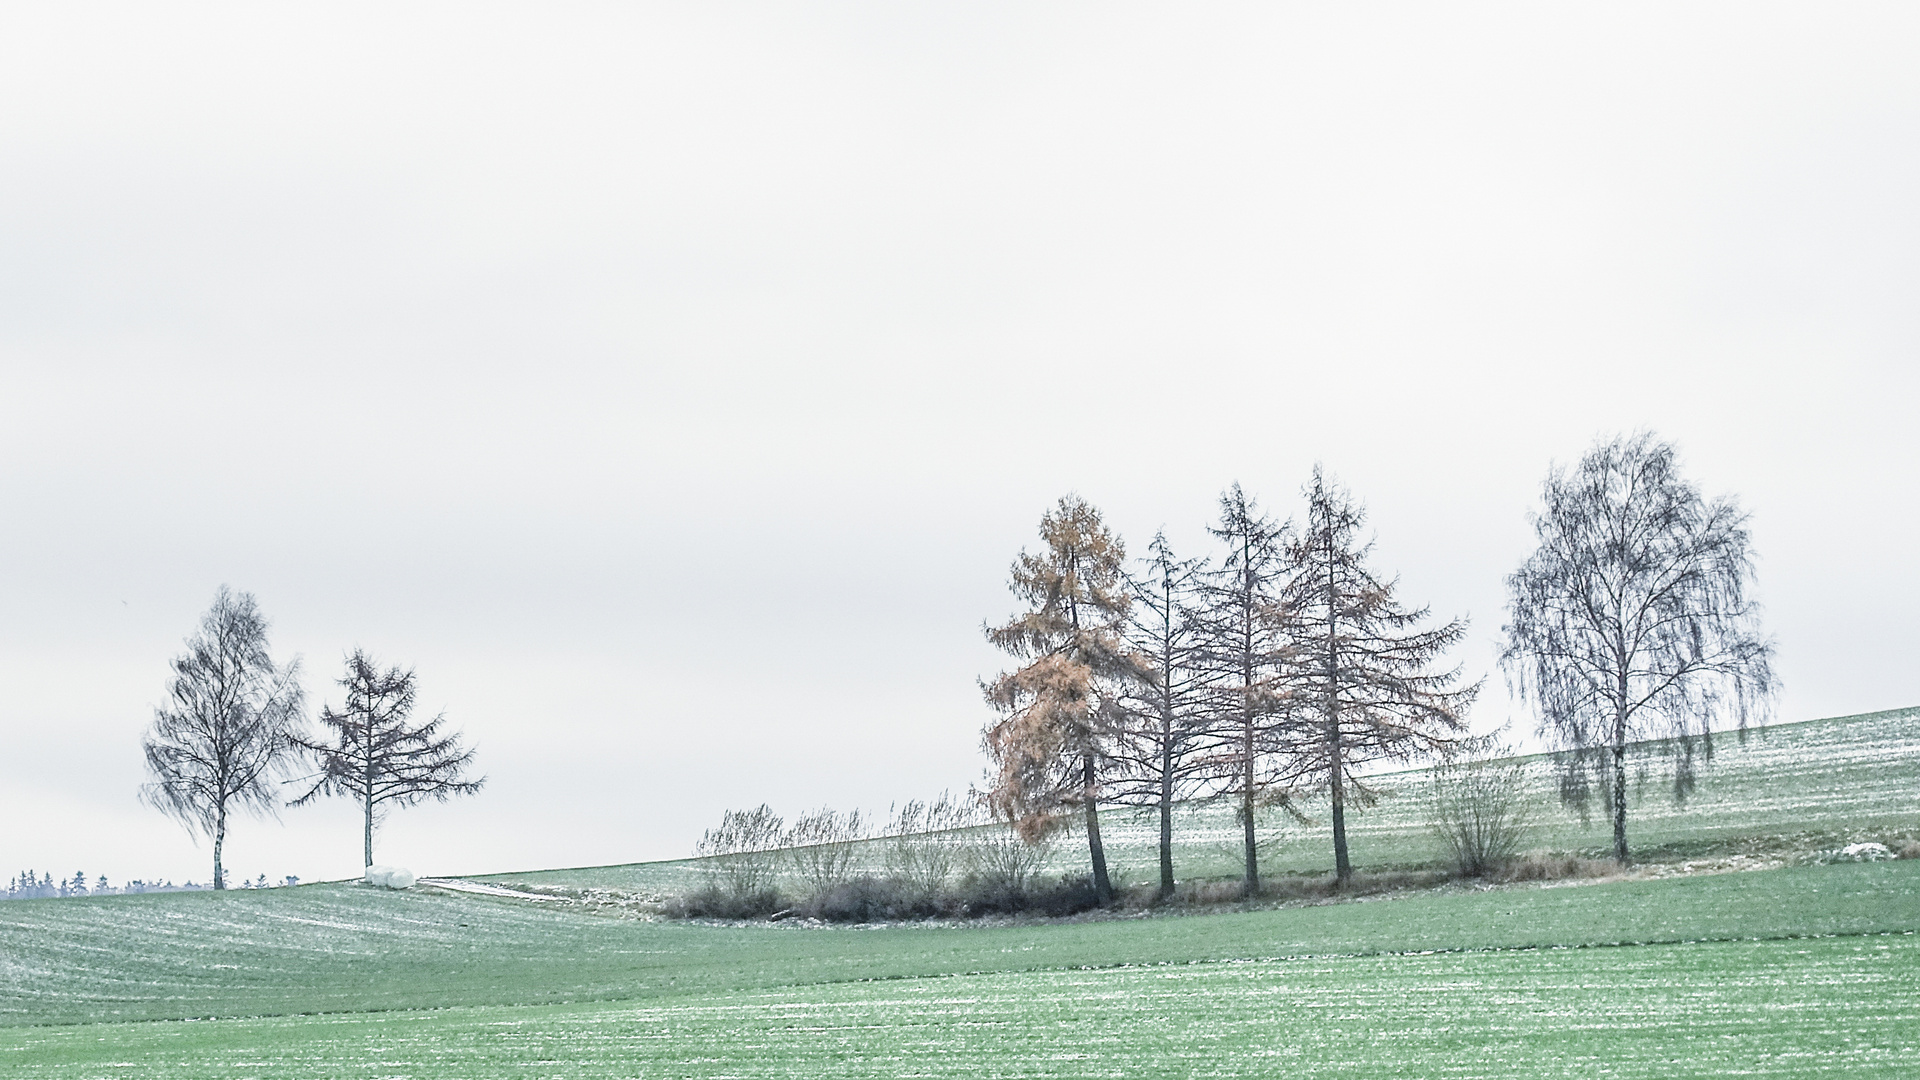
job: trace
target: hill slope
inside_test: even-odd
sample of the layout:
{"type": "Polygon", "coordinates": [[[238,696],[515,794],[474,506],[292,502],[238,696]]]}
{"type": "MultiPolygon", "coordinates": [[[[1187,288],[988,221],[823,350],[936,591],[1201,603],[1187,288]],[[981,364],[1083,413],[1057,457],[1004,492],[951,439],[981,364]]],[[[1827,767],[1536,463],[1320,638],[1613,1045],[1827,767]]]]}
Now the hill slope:
{"type": "Polygon", "coordinates": [[[1548,888],[1454,889],[1379,900],[1194,916],[1006,926],[895,926],[867,929],[809,929],[786,924],[726,926],[600,917],[586,910],[420,889],[398,893],[357,885],[313,885],[287,889],[9,902],[0,912],[0,1025],[583,1002],[903,977],[1204,961],[1907,932],[1920,930],[1920,859],[1548,888]]]}
{"type": "MultiPolygon", "coordinates": [[[[1640,768],[1630,807],[1629,840],[1638,859],[1674,859],[1721,853],[1838,847],[1854,841],[1920,837],[1920,707],[1759,727],[1742,738],[1730,733],[1715,736],[1715,753],[1691,798],[1678,806],[1656,768],[1640,768]]],[[[1382,795],[1378,805],[1347,817],[1355,865],[1363,871],[1414,869],[1438,865],[1443,855],[1428,829],[1430,771],[1418,768],[1372,778],[1382,795]]],[[[690,859],[600,867],[477,875],[475,879],[512,885],[611,889],[656,896],[697,887],[707,880],[707,863],[690,859]]],[[[1526,846],[1599,857],[1611,853],[1611,833],[1599,809],[1585,822],[1559,804],[1551,754],[1524,757],[1534,827],[1526,846]]],[[[1185,805],[1176,820],[1176,867],[1182,880],[1238,877],[1240,832],[1232,808],[1219,802],[1185,805]]],[[[1308,801],[1303,808],[1318,825],[1298,825],[1275,813],[1261,825],[1269,848],[1262,865],[1269,874],[1328,874],[1334,865],[1325,807],[1308,801]]],[[[1103,815],[1103,839],[1121,880],[1147,881],[1156,873],[1157,822],[1148,813],[1120,810],[1103,815]]],[[[1085,845],[1075,834],[1058,839],[1048,866],[1052,873],[1085,873],[1085,845]]],[[[1671,743],[1655,741],[1638,745],[1643,766],[1671,753],[1671,743]]],[[[876,871],[881,863],[880,844],[867,844],[863,864],[876,871]]]]}

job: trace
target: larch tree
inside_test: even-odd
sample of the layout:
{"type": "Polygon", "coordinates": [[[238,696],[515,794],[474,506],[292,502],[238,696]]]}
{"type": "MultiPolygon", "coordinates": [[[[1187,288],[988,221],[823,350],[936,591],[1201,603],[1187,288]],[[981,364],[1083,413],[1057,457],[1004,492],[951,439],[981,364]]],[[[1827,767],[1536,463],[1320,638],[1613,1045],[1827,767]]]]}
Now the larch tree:
{"type": "Polygon", "coordinates": [[[1077,810],[1084,814],[1094,890],[1103,904],[1113,896],[1098,819],[1113,730],[1122,714],[1118,701],[1120,686],[1137,671],[1124,637],[1131,601],[1124,572],[1125,546],[1107,528],[1096,508],[1071,494],[1043,517],[1039,528],[1044,547],[1038,554],[1022,553],[1012,568],[1010,588],[1028,608],[1004,625],[986,629],[987,639],[1025,663],[983,685],[984,696],[1000,715],[985,728],[984,743],[994,768],[987,800],[994,813],[1013,824],[1028,840],[1037,840],[1065,813],[1077,810]]]}
{"type": "Polygon", "coordinates": [[[277,811],[274,783],[288,772],[294,761],[292,738],[302,721],[305,698],[299,682],[298,658],[281,667],[271,660],[267,636],[268,624],[251,594],[221,587],[183,654],[173,660],[168,705],[158,709],[142,743],[151,780],[142,789],[143,800],[212,839],[213,888],[226,889],[223,851],[230,818],[237,811],[271,815],[277,811]]]}
{"type": "Polygon", "coordinates": [[[466,778],[475,751],[460,746],[458,733],[443,733],[444,713],[418,724],[409,722],[417,697],[415,671],[396,667],[385,670],[358,648],[346,660],[346,673],[338,684],[346,691],[343,707],[338,711],[324,704],[318,720],[326,731],[322,739],[294,738],[292,743],[316,758],[321,768],[309,790],[290,804],[303,805],[325,795],[349,796],[360,804],[363,817],[364,865],[374,866],[373,845],[375,830],[389,809],[411,805],[430,798],[441,801],[480,790],[485,778],[466,778]]]}
{"type": "Polygon", "coordinates": [[[1149,548],[1151,553],[1130,587],[1135,601],[1127,635],[1139,674],[1126,682],[1122,700],[1127,714],[1114,742],[1113,755],[1119,767],[1115,801],[1152,807],[1159,817],[1159,899],[1171,899],[1176,889],[1173,856],[1173,808],[1177,801],[1193,794],[1207,778],[1215,672],[1205,663],[1205,628],[1199,608],[1204,567],[1199,561],[1176,559],[1163,534],[1157,534],[1149,548]]]}
{"type": "Polygon", "coordinates": [[[1260,890],[1256,822],[1257,809],[1275,792],[1284,800],[1287,762],[1276,753],[1289,700],[1285,679],[1289,650],[1281,591],[1284,583],[1287,526],[1271,521],[1237,483],[1221,496],[1220,520],[1208,530],[1227,548],[1223,559],[1205,580],[1204,653],[1216,694],[1214,763],[1225,792],[1237,799],[1243,835],[1243,882],[1246,897],[1256,897],[1260,890]]]}
{"type": "Polygon", "coordinates": [[[1532,519],[1539,546],[1508,580],[1510,600],[1502,667],[1520,694],[1539,710],[1541,734],[1571,750],[1562,779],[1562,796],[1584,805],[1588,765],[1596,766],[1612,823],[1615,858],[1627,862],[1627,757],[1636,739],[1662,736],[1673,740],[1674,796],[1683,800],[1694,784],[1694,754],[1711,755],[1713,727],[1732,718],[1743,733],[1751,717],[1764,715],[1775,689],[1771,643],[1760,631],[1758,606],[1747,593],[1755,573],[1746,516],[1730,496],[1707,500],[1677,473],[1674,447],[1643,432],[1597,444],[1572,470],[1552,469],[1543,487],[1543,510],[1532,519]]]}
{"type": "Polygon", "coordinates": [[[1435,661],[1466,634],[1462,619],[1422,630],[1428,609],[1406,610],[1394,596],[1395,582],[1378,578],[1366,567],[1372,544],[1358,539],[1366,512],[1346,491],[1328,482],[1317,465],[1307,491],[1308,511],[1305,525],[1290,543],[1285,602],[1295,651],[1293,680],[1300,722],[1292,731],[1294,757],[1303,779],[1329,797],[1337,884],[1344,888],[1353,877],[1345,825],[1347,808],[1369,804],[1375,796],[1356,775],[1356,767],[1382,759],[1400,761],[1449,752],[1466,731],[1464,715],[1480,684],[1460,685],[1460,668],[1436,670],[1435,661]]]}

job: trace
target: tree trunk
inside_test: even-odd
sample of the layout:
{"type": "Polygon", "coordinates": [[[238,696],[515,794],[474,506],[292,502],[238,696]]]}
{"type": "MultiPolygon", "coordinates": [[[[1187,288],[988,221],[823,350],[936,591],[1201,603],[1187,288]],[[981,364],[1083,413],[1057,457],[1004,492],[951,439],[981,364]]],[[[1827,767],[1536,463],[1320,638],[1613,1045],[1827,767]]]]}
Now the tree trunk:
{"type": "Polygon", "coordinates": [[[1252,721],[1249,715],[1247,722],[1243,751],[1243,775],[1241,816],[1243,824],[1244,856],[1245,860],[1243,898],[1247,900],[1257,899],[1260,891],[1255,823],[1255,805],[1252,721]]]}
{"type": "Polygon", "coordinates": [[[373,838],[374,824],[373,819],[374,805],[370,790],[364,800],[364,866],[373,866],[373,838]]]}
{"type": "Polygon", "coordinates": [[[1630,862],[1626,836],[1627,798],[1626,793],[1626,727],[1624,710],[1620,710],[1616,723],[1612,747],[1613,767],[1612,798],[1611,803],[1614,846],[1614,858],[1624,866],[1630,862]]]}
{"type": "Polygon", "coordinates": [[[1336,887],[1342,889],[1348,887],[1352,874],[1344,818],[1344,766],[1340,724],[1339,657],[1336,616],[1338,610],[1332,530],[1329,526],[1327,534],[1327,610],[1328,614],[1327,655],[1327,701],[1329,785],[1336,865],[1336,887]]]}
{"type": "Polygon", "coordinates": [[[1172,824],[1171,815],[1173,796],[1171,720],[1163,716],[1163,734],[1160,779],[1160,829],[1159,848],[1160,878],[1159,899],[1163,901],[1172,899],[1176,889],[1172,852],[1172,824]]]}
{"type": "Polygon", "coordinates": [[[218,890],[225,890],[225,880],[222,860],[224,840],[226,828],[226,817],[224,804],[217,809],[213,851],[213,889],[218,890]]]}
{"type": "Polygon", "coordinates": [[[1243,580],[1242,584],[1241,641],[1243,732],[1242,816],[1245,867],[1243,898],[1249,901],[1256,899],[1260,891],[1255,820],[1255,718],[1252,697],[1254,623],[1255,619],[1251,540],[1243,534],[1241,550],[1243,580]]]}
{"type": "Polygon", "coordinates": [[[1330,793],[1332,822],[1336,863],[1336,887],[1344,889],[1350,882],[1352,874],[1344,818],[1344,766],[1339,729],[1336,720],[1329,733],[1330,793]]]}
{"type": "Polygon", "coordinates": [[[1099,828],[1093,756],[1089,755],[1083,759],[1084,770],[1083,774],[1086,809],[1086,824],[1095,893],[1099,903],[1105,904],[1113,898],[1113,890],[1109,877],[1099,828]]]}

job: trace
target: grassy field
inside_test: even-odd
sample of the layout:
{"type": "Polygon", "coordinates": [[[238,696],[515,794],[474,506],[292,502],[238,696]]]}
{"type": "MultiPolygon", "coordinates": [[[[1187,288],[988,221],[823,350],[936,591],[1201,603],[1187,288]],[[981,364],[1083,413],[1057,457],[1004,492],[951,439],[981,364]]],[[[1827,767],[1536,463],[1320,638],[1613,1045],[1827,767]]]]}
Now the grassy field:
{"type": "MultiPolygon", "coordinates": [[[[19,901],[0,904],[0,1075],[12,1077],[358,1077],[1191,1076],[1424,1077],[1913,1076],[1920,1065],[1920,859],[1546,886],[1448,887],[1348,902],[1070,922],[834,928],[651,921],[593,908],[418,888],[400,893],[345,883],[270,890],[19,901]]],[[[1791,840],[1816,845],[1890,836],[1912,829],[1917,711],[1775,728],[1725,749],[1689,819],[1645,811],[1647,840],[1677,852],[1791,840]]],[[[1414,782],[1367,820],[1379,850],[1417,838],[1414,782]]],[[[527,877],[582,884],[578,871],[527,877]]]]}
{"type": "Polygon", "coordinates": [[[1558,887],[1461,889],[1370,901],[1216,914],[1054,924],[817,929],[778,924],[735,926],[604,918],[573,909],[422,890],[395,893],[357,885],[319,885],[277,890],[11,902],[0,907],[0,1023],[33,1024],[569,1002],[967,973],[1210,961],[1904,932],[1920,929],[1920,860],[1558,887]]]}
{"type": "Polygon", "coordinates": [[[1637,1063],[1612,1075],[1706,1074],[1714,1063],[1796,1076],[1826,1065],[1911,1062],[1920,1007],[1920,860],[1555,887],[1441,891],[1372,901],[1193,916],[989,927],[896,926],[863,930],[645,922],[481,897],[324,885],[258,892],[15,902],[0,910],[0,957],[6,958],[0,1074],[28,1076],[470,1076],[1115,1075],[1190,1073],[1203,1058],[1216,1075],[1257,1075],[1280,1066],[1309,1075],[1589,1075],[1617,1037],[1637,1063]],[[1439,1068],[1470,1050],[1474,1069],[1439,1068]]]}
{"type": "MultiPolygon", "coordinates": [[[[1756,728],[1743,739],[1731,734],[1716,737],[1714,762],[1702,771],[1697,790],[1684,806],[1675,805],[1659,772],[1641,768],[1630,809],[1629,838],[1637,858],[1669,860],[1743,852],[1775,852],[1837,847],[1860,839],[1920,838],[1920,707],[1756,728]]],[[[1375,807],[1347,817],[1354,864],[1364,871],[1424,869],[1439,865],[1443,854],[1429,831],[1429,773],[1421,769],[1379,775],[1374,781],[1384,795],[1375,807]]],[[[476,875],[476,879],[510,885],[608,889],[655,897],[695,888],[707,881],[707,863],[689,859],[615,866],[476,875]]],[[[1611,830],[1599,810],[1586,822],[1558,804],[1552,762],[1546,754],[1525,757],[1534,826],[1526,846],[1597,857],[1611,854],[1611,830]]],[[[1213,803],[1187,806],[1176,821],[1177,870],[1182,880],[1239,877],[1239,828],[1228,806],[1213,803]]],[[[1333,871],[1331,836],[1324,826],[1293,824],[1276,814],[1264,830],[1269,850],[1262,863],[1270,874],[1319,875],[1333,871]]],[[[1113,811],[1103,817],[1103,838],[1121,881],[1156,881],[1157,822],[1148,814],[1113,811]]],[[[1058,840],[1048,868],[1051,873],[1085,873],[1084,842],[1071,834],[1058,840]]],[[[1659,761],[1669,744],[1643,744],[1642,764],[1659,761]]],[[[870,844],[864,860],[869,869],[879,869],[879,844],[870,844]]],[[[1308,803],[1308,816],[1324,824],[1326,808],[1308,803]]]]}
{"type": "Polygon", "coordinates": [[[1920,947],[1907,935],[1778,943],[1713,943],[1643,948],[1347,958],[989,974],[875,983],[837,983],[636,1003],[526,1008],[478,1007],[437,1011],[209,1022],[16,1029],[0,1034],[0,1065],[12,1076],[317,1077],[1117,1077],[1163,1076],[1460,1077],[1912,1076],[1920,1047],[1920,947]]]}

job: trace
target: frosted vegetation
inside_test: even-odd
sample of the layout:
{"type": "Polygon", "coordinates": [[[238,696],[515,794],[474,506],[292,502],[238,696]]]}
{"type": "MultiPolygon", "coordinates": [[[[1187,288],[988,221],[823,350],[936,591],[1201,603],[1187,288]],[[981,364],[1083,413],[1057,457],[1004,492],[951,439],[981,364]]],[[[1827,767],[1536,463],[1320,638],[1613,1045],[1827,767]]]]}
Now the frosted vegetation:
{"type": "MultiPolygon", "coordinates": [[[[1896,852],[1920,835],[1920,708],[1753,728],[1743,739],[1729,732],[1713,738],[1714,754],[1685,804],[1677,803],[1659,767],[1675,747],[1665,740],[1635,744],[1632,802],[1641,859],[1658,865],[1696,859],[1797,859],[1859,841],[1883,842],[1896,852]]],[[[1442,869],[1450,854],[1432,830],[1436,814],[1430,768],[1375,775],[1382,796],[1376,806],[1350,813],[1347,824],[1356,866],[1372,874],[1442,869]]],[[[1553,754],[1512,759],[1524,780],[1524,849],[1598,860],[1610,854],[1610,827],[1597,803],[1585,817],[1561,803],[1553,754]]],[[[725,859],[698,859],[481,876],[486,881],[551,888],[616,890],[661,900],[722,882],[729,870],[725,859]]],[[[1176,820],[1176,866],[1183,882],[1237,880],[1240,829],[1232,804],[1215,801],[1183,804],[1176,820]]],[[[1332,873],[1332,854],[1325,835],[1325,805],[1302,802],[1308,825],[1275,810],[1262,820],[1263,863],[1276,877],[1313,878],[1332,873]]],[[[1157,824],[1150,811],[1108,813],[1103,820],[1106,847],[1122,885],[1151,881],[1156,860],[1157,824]]],[[[1070,829],[1041,851],[1036,878],[1084,874],[1084,853],[1070,829]]],[[[882,836],[850,844],[845,873],[885,876],[898,845],[882,836]]],[[[982,825],[941,834],[935,841],[961,856],[970,841],[1007,834],[1003,826],[982,825]]],[[[767,860],[768,885],[803,894],[810,884],[791,862],[767,860]]]]}
{"type": "MultiPolygon", "coordinates": [[[[1920,1053],[1920,859],[1902,858],[1920,837],[1920,709],[1772,727],[1722,744],[1684,814],[1663,810],[1672,786],[1653,781],[1641,796],[1646,843],[1669,860],[1636,876],[1552,887],[1458,883],[1355,903],[1282,903],[1194,916],[1178,905],[1135,918],[898,923],[855,930],[782,922],[660,920],[649,897],[715,879],[713,859],[490,876],[471,893],[424,882],[404,891],[345,882],[272,889],[25,900],[0,906],[0,1076],[214,1078],[284,1075],[463,1077],[1111,1076],[1115,1075],[1617,1077],[1740,1075],[1900,1075],[1920,1053]],[[1775,865],[1755,872],[1659,875],[1688,865],[1775,865]]],[[[1388,778],[1391,794],[1353,824],[1362,874],[1443,861],[1447,852],[1422,819],[1432,785],[1415,771],[1388,778]]],[[[1523,758],[1540,844],[1604,852],[1609,826],[1557,807],[1550,761],[1523,758]]],[[[1231,879],[1231,809],[1192,805],[1182,866],[1213,867],[1231,879]]],[[[1306,826],[1271,830],[1277,862],[1324,877],[1328,847],[1306,826]]],[[[851,843],[853,865],[907,874],[894,840],[851,843]]],[[[962,850],[973,836],[1010,835],[979,826],[931,834],[962,850]]],[[[1155,836],[1141,825],[1124,842],[1146,867],[1155,836]]],[[[800,882],[818,860],[781,860],[778,880],[800,882]]],[[[1080,869],[1067,855],[1045,873],[1080,869]]]]}
{"type": "Polygon", "coordinates": [[[1432,1074],[1459,1054],[1482,1076],[1592,1075],[1603,1059],[1621,1076],[1704,1074],[1790,1059],[1798,1072],[1912,1060],[1911,1018],[1920,1008],[1920,860],[1902,860],[1544,888],[1437,891],[1391,901],[1285,907],[1207,916],[947,928],[913,924],[860,931],[606,918],[592,910],[446,892],[331,884],[289,889],[20,902],[0,913],[0,1074],[47,1076],[409,1075],[415,1077],[929,1075],[1143,1075],[1199,1065],[1220,1076],[1271,1075],[1276,1056],[1300,1062],[1288,1075],[1432,1074]]]}

